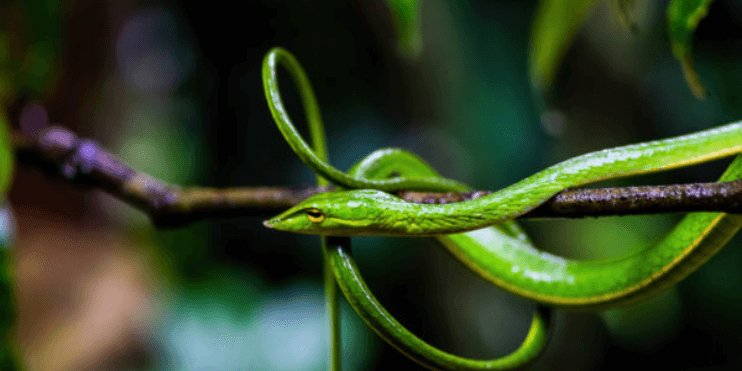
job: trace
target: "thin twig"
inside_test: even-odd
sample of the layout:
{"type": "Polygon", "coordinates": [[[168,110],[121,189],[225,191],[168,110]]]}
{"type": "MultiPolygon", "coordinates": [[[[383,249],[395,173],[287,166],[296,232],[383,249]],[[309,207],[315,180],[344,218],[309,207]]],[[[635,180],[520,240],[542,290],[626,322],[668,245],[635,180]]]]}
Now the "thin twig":
{"type": "MultiPolygon", "coordinates": [[[[131,167],[93,141],[80,138],[70,130],[59,126],[53,126],[41,131],[34,139],[17,130],[12,136],[19,164],[43,169],[48,173],[75,184],[99,188],[147,213],[158,228],[170,228],[182,226],[195,221],[221,217],[250,216],[269,216],[284,210],[315,194],[335,190],[332,186],[295,189],[280,187],[242,188],[221,188],[185,187],[167,184],[131,167]]],[[[702,211],[715,212],[742,213],[742,181],[635,187],[565,190],[520,218],[570,218],[702,211]]],[[[468,201],[492,193],[487,191],[436,193],[401,191],[395,194],[408,202],[438,204],[468,201]]]]}

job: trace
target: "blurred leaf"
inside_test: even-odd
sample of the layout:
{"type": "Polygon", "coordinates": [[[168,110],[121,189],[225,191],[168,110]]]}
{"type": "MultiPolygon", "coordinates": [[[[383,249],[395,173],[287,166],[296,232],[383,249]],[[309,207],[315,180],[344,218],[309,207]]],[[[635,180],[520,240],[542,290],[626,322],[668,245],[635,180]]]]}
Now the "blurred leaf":
{"type": "Polygon", "coordinates": [[[422,51],[422,40],[420,23],[419,18],[419,8],[422,0],[386,0],[391,12],[393,22],[397,30],[398,40],[398,47],[401,53],[406,57],[410,59],[416,59],[422,51]]]}
{"type": "MultiPolygon", "coordinates": [[[[183,371],[198,370],[278,370],[291,371],[320,370],[325,363],[325,357],[329,352],[328,329],[321,287],[315,282],[300,281],[278,287],[268,287],[257,277],[244,275],[239,271],[225,269],[216,276],[202,279],[197,286],[188,288],[170,308],[163,325],[164,342],[165,350],[171,356],[164,362],[171,362],[162,369],[183,371]]],[[[343,370],[359,370],[368,369],[379,348],[379,340],[345,302],[341,305],[341,317],[343,332],[343,370]]]]}
{"type": "Polygon", "coordinates": [[[14,171],[14,152],[9,137],[9,127],[4,110],[0,109],[0,201],[3,200],[8,191],[11,184],[14,171]]]}
{"type": "Polygon", "coordinates": [[[15,230],[15,223],[12,210],[4,200],[12,180],[14,169],[14,153],[8,136],[8,125],[4,110],[0,109],[0,200],[5,204],[0,211],[0,370],[14,370],[19,369],[15,366],[11,333],[11,327],[14,316],[14,310],[11,285],[11,278],[13,274],[12,260],[9,251],[12,246],[15,230]]]}
{"type": "Polygon", "coordinates": [[[6,34],[0,31],[0,106],[3,106],[14,94],[14,90],[12,82],[13,77],[8,68],[8,65],[10,61],[10,49],[9,40],[6,34]]]}
{"type": "Polygon", "coordinates": [[[668,23],[668,29],[673,53],[680,62],[682,66],[685,78],[692,92],[697,98],[702,99],[706,97],[706,90],[702,85],[694,66],[693,60],[691,56],[692,42],[693,35],[699,23],[708,14],[708,8],[713,0],[674,0],[669,4],[667,13],[668,23]]]}
{"type": "Polygon", "coordinates": [[[22,65],[23,79],[20,87],[34,97],[47,94],[53,82],[53,73],[56,56],[60,40],[61,5],[59,0],[35,0],[20,2],[25,6],[23,9],[27,18],[26,26],[29,37],[29,44],[26,50],[26,55],[22,65]]]}
{"type": "Polygon", "coordinates": [[[561,62],[569,48],[578,30],[586,19],[595,0],[541,0],[538,6],[532,25],[530,59],[530,68],[531,82],[536,92],[543,93],[550,90],[561,62]]]}
{"type": "MultiPolygon", "coordinates": [[[[0,201],[4,200],[12,182],[14,170],[14,154],[9,135],[9,124],[4,110],[5,106],[16,100],[19,93],[23,93],[28,98],[35,98],[48,93],[51,82],[55,46],[59,44],[59,0],[35,0],[20,2],[3,2],[0,6],[0,201]]],[[[12,338],[12,327],[15,317],[12,283],[14,268],[10,250],[14,229],[12,211],[6,203],[0,214],[0,370],[20,370],[17,363],[18,351],[12,338]]]]}
{"type": "Polygon", "coordinates": [[[14,319],[14,310],[11,279],[14,273],[13,261],[10,256],[10,251],[15,243],[16,225],[13,210],[6,201],[0,209],[0,370],[18,370],[15,360],[17,353],[12,337],[12,326],[14,319]]]}
{"type": "Polygon", "coordinates": [[[54,69],[60,42],[61,7],[59,0],[31,0],[29,1],[8,1],[0,4],[0,103],[12,101],[19,94],[23,94],[25,98],[35,99],[49,94],[55,78],[54,69]]]}
{"type": "Polygon", "coordinates": [[[635,2],[634,0],[612,0],[613,7],[616,12],[618,19],[634,33],[638,33],[638,27],[632,15],[631,10],[634,8],[635,2]]]}

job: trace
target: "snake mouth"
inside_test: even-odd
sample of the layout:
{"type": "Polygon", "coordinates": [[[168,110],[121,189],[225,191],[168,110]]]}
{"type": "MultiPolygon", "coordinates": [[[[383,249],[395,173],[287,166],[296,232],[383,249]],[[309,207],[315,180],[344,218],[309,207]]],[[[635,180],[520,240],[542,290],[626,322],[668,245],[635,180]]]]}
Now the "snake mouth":
{"type": "Polygon", "coordinates": [[[292,222],[299,211],[303,209],[294,207],[270,219],[263,222],[263,225],[268,228],[271,229],[283,231],[293,231],[292,222]]]}

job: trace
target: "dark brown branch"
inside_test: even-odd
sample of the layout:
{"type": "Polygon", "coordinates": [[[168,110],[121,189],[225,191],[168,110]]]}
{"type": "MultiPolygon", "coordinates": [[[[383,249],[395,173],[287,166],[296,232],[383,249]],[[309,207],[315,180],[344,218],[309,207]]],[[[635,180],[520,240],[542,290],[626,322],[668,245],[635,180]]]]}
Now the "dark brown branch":
{"type": "MultiPolygon", "coordinates": [[[[222,189],[168,185],[144,173],[134,170],[114,155],[102,148],[94,141],[79,138],[76,134],[62,127],[54,126],[41,131],[34,139],[18,131],[12,133],[19,164],[40,168],[71,183],[99,188],[149,214],[156,226],[160,228],[176,227],[207,218],[238,216],[269,216],[284,210],[317,193],[333,190],[332,186],[309,188],[299,190],[279,187],[253,188],[230,188],[222,189]]],[[[617,188],[565,190],[527,214],[521,218],[545,218],[564,217],[569,218],[700,211],[742,213],[742,181],[617,188]]],[[[487,191],[436,193],[401,191],[396,195],[410,202],[438,204],[460,202],[475,199],[491,193],[487,191]]]]}
{"type": "MultiPolygon", "coordinates": [[[[730,182],[703,183],[651,186],[565,190],[553,197],[543,204],[524,215],[520,218],[573,218],[632,215],[662,213],[713,212],[742,213],[742,180],[730,182]]],[[[475,199],[493,192],[489,191],[446,193],[399,192],[399,196],[410,202],[436,204],[460,202],[475,199]]]]}

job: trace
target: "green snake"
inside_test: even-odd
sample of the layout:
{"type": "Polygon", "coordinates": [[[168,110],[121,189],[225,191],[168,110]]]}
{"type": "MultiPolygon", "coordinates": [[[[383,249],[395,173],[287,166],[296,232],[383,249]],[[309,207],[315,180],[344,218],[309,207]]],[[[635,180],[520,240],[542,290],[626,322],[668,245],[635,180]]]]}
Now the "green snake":
{"type": "MultiPolygon", "coordinates": [[[[706,261],[730,240],[742,225],[742,216],[720,213],[690,213],[659,242],[636,254],[616,259],[593,261],[575,261],[539,251],[512,220],[538,206],[562,190],[602,180],[660,171],[701,163],[742,152],[742,121],[689,135],[589,153],[559,163],[504,189],[478,199],[454,204],[428,205],[408,203],[385,192],[400,190],[455,191],[467,189],[463,184],[442,178],[419,158],[402,150],[390,149],[376,151],[351,169],[347,174],[322,161],[303,140],[291,121],[281,101],[277,78],[277,65],[282,64],[289,70],[301,94],[310,126],[319,124],[319,110],[307,78],[297,61],[285,50],[277,48],[269,52],[263,63],[264,90],[274,119],[289,145],[312,170],[346,190],[325,193],[313,196],[265,223],[267,227],[290,232],[334,236],[384,235],[395,236],[434,236],[457,258],[480,276],[513,293],[547,305],[582,310],[611,308],[633,302],[654,294],[681,280],[706,261]]],[[[339,284],[353,306],[372,327],[389,341],[394,332],[381,334],[387,314],[369,293],[349,258],[338,252],[335,257],[339,284]]],[[[742,178],[742,157],[737,157],[719,180],[726,181],[742,178]]],[[[515,357],[521,360],[535,356],[537,348],[544,343],[526,340],[518,351],[528,355],[515,357]]],[[[547,328],[537,311],[529,336],[547,328]]],[[[398,336],[397,341],[404,341],[409,334],[398,336]]],[[[434,356],[429,352],[422,352],[423,358],[434,356]]],[[[313,140],[317,131],[322,135],[322,130],[313,128],[313,140]]]]}

